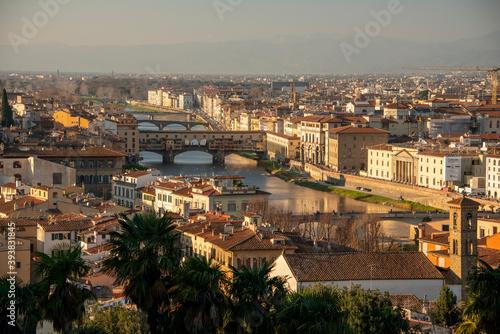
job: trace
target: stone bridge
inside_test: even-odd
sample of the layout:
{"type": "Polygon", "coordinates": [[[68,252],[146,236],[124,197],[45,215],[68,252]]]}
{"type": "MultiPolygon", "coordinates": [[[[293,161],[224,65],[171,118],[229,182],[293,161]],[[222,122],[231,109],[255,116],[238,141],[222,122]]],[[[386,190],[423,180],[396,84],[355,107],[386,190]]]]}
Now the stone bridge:
{"type": "Polygon", "coordinates": [[[208,128],[210,126],[209,123],[205,122],[191,121],[192,116],[187,114],[187,120],[182,120],[162,119],[162,115],[146,114],[139,114],[142,115],[146,115],[149,117],[146,119],[140,119],[136,118],[138,124],[147,123],[153,124],[158,127],[161,132],[164,127],[173,124],[178,124],[184,126],[187,130],[191,130],[192,127],[196,125],[200,125],[208,128]]]}
{"type": "Polygon", "coordinates": [[[199,151],[211,154],[214,158],[214,163],[223,163],[226,156],[234,153],[243,152],[251,152],[263,157],[266,153],[266,147],[264,137],[266,133],[259,131],[149,131],[139,130],[139,148],[141,152],[146,151],[162,154],[164,163],[173,162],[176,155],[189,151],[199,151]]]}

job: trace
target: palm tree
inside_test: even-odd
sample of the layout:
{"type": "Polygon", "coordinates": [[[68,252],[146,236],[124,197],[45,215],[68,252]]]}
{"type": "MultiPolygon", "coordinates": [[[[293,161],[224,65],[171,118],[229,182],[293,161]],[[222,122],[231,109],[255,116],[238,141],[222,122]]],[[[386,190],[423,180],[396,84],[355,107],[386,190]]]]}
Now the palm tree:
{"type": "Polygon", "coordinates": [[[286,334],[291,333],[305,333],[309,334],[320,333],[340,333],[344,332],[344,312],[341,311],[341,294],[336,288],[319,285],[305,290],[300,293],[291,293],[284,302],[279,305],[275,313],[276,328],[277,332],[286,334]]]}
{"type": "Polygon", "coordinates": [[[270,311],[286,297],[287,291],[285,286],[286,282],[285,278],[281,277],[269,277],[275,265],[270,262],[265,262],[261,268],[251,268],[244,266],[240,270],[231,266],[233,281],[230,290],[234,305],[231,308],[230,322],[226,326],[226,330],[232,331],[236,330],[241,331],[265,333],[271,333],[274,331],[270,317],[270,311]]]}
{"type": "Polygon", "coordinates": [[[23,285],[21,279],[17,277],[12,278],[8,275],[6,275],[0,278],[0,324],[1,332],[6,333],[15,333],[20,332],[21,328],[25,332],[35,331],[37,323],[41,320],[40,311],[38,307],[37,296],[37,285],[31,284],[23,285]],[[13,298],[15,301],[15,309],[16,313],[14,317],[15,321],[14,322],[15,326],[10,325],[11,319],[8,315],[10,315],[9,307],[13,298]],[[15,300],[11,293],[11,283],[13,283],[15,290],[15,300]]]}
{"type": "Polygon", "coordinates": [[[44,253],[37,252],[39,259],[35,264],[35,274],[43,279],[37,285],[40,292],[39,303],[43,314],[43,318],[52,322],[55,330],[60,331],[64,334],[68,333],[72,330],[74,321],[81,319],[85,312],[85,301],[96,298],[91,291],[76,284],[76,280],[88,275],[90,268],[81,257],[81,248],[64,245],[52,248],[52,257],[44,253]]]}
{"type": "Polygon", "coordinates": [[[178,241],[179,235],[174,232],[175,226],[172,219],[166,215],[158,218],[154,212],[148,211],[140,214],[135,214],[131,219],[124,216],[119,221],[121,228],[121,232],[110,232],[112,242],[114,247],[111,251],[111,258],[104,260],[104,271],[115,278],[115,284],[125,286],[124,292],[141,310],[147,313],[151,333],[156,334],[161,332],[161,314],[168,305],[169,299],[168,291],[172,284],[171,274],[180,264],[181,252],[178,241]]]}
{"type": "Polygon", "coordinates": [[[226,276],[220,265],[204,258],[188,258],[175,274],[175,281],[176,285],[169,290],[174,293],[174,300],[178,306],[174,316],[180,319],[185,328],[182,332],[188,332],[193,334],[204,333],[215,333],[221,322],[226,298],[222,289],[223,285],[227,283],[226,276]]]}
{"type": "Polygon", "coordinates": [[[461,323],[457,331],[458,334],[471,333],[497,333],[500,326],[500,268],[493,269],[490,265],[480,259],[481,266],[475,267],[474,272],[468,277],[467,294],[467,299],[461,303],[464,309],[464,318],[467,320],[461,323]]]}

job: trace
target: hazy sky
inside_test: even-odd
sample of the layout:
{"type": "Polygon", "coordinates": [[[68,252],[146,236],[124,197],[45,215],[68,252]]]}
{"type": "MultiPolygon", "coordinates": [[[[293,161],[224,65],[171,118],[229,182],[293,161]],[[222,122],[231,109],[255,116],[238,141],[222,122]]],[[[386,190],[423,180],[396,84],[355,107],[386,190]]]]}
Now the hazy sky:
{"type": "MultiPolygon", "coordinates": [[[[53,0],[0,0],[0,44],[9,44],[8,35],[12,33],[22,37],[25,20],[32,24],[36,19],[40,27],[37,32],[27,38],[30,43],[58,43],[72,45],[119,45],[168,44],[188,42],[214,42],[238,40],[264,39],[282,35],[303,35],[319,33],[337,34],[341,37],[353,34],[355,27],[364,28],[373,18],[370,12],[386,9],[391,0],[241,0],[53,0]],[[63,2],[51,17],[43,13],[41,3],[52,3],[56,1],[63,2]]],[[[388,25],[381,30],[380,36],[417,41],[447,41],[478,36],[500,30],[500,0],[400,0],[402,11],[392,16],[388,25]]]]}

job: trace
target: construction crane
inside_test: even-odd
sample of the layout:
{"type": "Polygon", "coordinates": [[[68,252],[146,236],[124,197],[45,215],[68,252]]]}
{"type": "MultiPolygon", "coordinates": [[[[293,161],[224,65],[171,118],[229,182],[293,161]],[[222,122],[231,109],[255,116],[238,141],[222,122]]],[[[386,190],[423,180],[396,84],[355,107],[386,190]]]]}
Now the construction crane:
{"type": "Polygon", "coordinates": [[[498,72],[499,68],[497,67],[472,66],[468,67],[460,66],[422,66],[414,67],[406,66],[401,69],[416,70],[429,70],[452,71],[483,71],[492,72],[492,104],[496,105],[497,101],[498,79],[498,72]]]}

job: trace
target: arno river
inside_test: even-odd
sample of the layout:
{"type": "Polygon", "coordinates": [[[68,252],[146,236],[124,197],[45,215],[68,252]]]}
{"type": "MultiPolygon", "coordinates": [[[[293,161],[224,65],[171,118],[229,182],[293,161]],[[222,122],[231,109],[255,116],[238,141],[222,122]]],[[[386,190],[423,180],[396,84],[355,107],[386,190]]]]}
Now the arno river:
{"type": "MultiPolygon", "coordinates": [[[[291,211],[298,214],[304,213],[323,212],[330,212],[334,211],[346,213],[351,211],[377,213],[388,212],[392,207],[382,205],[367,203],[329,193],[321,192],[286,182],[270,175],[262,168],[256,166],[256,162],[236,155],[227,156],[225,165],[213,165],[211,155],[203,152],[187,152],[177,156],[172,164],[162,164],[162,156],[149,152],[142,152],[142,165],[160,170],[163,176],[176,176],[180,175],[208,177],[218,175],[237,175],[244,176],[246,184],[255,185],[264,191],[271,193],[269,199],[271,204],[284,210],[291,211]]],[[[409,224],[396,221],[385,221],[383,224],[385,233],[392,236],[407,237],[409,233],[409,224]]],[[[179,130],[184,130],[184,127],[177,125],[169,125],[164,129],[179,130]]],[[[155,126],[143,124],[138,129],[145,129],[158,130],[155,126]]],[[[196,126],[192,130],[202,130],[205,128],[196,126]]]]}
{"type": "Polygon", "coordinates": [[[194,176],[238,175],[244,176],[246,184],[255,185],[261,189],[270,193],[270,202],[274,205],[289,211],[299,213],[326,212],[348,212],[352,211],[361,212],[387,212],[391,209],[386,206],[362,202],[332,194],[321,192],[286,182],[278,178],[270,176],[264,169],[256,166],[254,161],[235,155],[227,156],[225,165],[212,165],[210,155],[202,152],[186,152],[176,157],[174,164],[163,164],[160,155],[143,151],[141,164],[161,170],[163,176],[175,176],[179,175],[194,176]]]}

